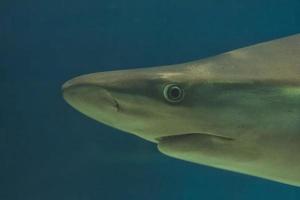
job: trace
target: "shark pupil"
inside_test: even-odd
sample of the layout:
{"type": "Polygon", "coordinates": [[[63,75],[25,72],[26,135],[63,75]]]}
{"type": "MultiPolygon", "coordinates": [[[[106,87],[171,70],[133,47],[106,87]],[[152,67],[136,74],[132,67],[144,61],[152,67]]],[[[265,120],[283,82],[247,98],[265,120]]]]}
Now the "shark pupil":
{"type": "Polygon", "coordinates": [[[167,101],[174,103],[182,101],[184,96],[184,92],[182,88],[179,86],[175,84],[169,84],[165,86],[164,91],[164,96],[167,101]]]}
{"type": "Polygon", "coordinates": [[[175,99],[179,97],[181,92],[179,88],[175,87],[171,88],[170,94],[172,98],[176,98],[175,99]]]}

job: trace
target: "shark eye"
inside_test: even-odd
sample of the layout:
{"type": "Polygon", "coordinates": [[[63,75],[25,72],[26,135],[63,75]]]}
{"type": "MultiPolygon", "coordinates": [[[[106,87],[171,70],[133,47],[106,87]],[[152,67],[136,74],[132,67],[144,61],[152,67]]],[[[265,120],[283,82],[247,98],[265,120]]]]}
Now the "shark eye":
{"type": "Polygon", "coordinates": [[[183,100],[184,96],[184,91],[181,87],[176,84],[169,84],[164,87],[164,91],[163,91],[165,99],[170,102],[173,103],[177,103],[183,100]]]}

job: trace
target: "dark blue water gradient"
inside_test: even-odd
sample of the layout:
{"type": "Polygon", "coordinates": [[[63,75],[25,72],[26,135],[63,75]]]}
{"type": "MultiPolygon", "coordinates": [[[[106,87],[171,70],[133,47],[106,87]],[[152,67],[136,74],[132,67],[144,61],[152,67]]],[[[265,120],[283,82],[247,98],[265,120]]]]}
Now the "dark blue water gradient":
{"type": "Polygon", "coordinates": [[[240,47],[300,32],[300,0],[269,0],[265,1],[215,0],[198,1],[160,0],[134,0],[130,1],[114,0],[90,0],[84,1],[72,0],[53,0],[49,1],[27,0],[5,0],[0,2],[0,195],[1,200],[51,200],[55,199],[90,200],[94,199],[113,200],[117,199],[142,200],[194,200],[198,199],[251,200],[276,199],[295,200],[300,198],[300,188],[293,187],[256,178],[214,169],[169,158],[159,153],[154,145],[138,138],[94,122],[74,110],[62,100],[60,89],[62,83],[68,79],[77,75],[91,72],[177,63],[202,58],[240,47]]]}

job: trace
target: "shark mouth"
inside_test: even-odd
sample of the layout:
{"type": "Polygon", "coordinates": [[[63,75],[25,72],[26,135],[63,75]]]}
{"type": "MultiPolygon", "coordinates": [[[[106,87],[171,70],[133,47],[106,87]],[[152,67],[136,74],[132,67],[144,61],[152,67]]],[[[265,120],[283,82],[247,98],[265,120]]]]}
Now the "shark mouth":
{"type": "Polygon", "coordinates": [[[158,143],[166,141],[175,140],[179,140],[184,138],[196,136],[196,135],[201,136],[214,138],[220,140],[228,141],[232,141],[235,140],[234,138],[223,136],[211,134],[205,133],[187,133],[183,134],[179,134],[166,136],[159,137],[155,139],[158,143]]]}

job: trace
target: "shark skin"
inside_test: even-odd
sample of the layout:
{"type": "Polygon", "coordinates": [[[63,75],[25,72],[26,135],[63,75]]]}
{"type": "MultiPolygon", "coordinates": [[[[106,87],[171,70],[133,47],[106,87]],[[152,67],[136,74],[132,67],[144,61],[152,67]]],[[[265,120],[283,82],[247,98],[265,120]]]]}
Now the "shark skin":
{"type": "Polygon", "coordinates": [[[102,123],[137,136],[157,144],[159,151],[169,156],[190,162],[263,178],[295,186],[300,186],[300,40],[300,34],[290,36],[231,51],[201,60],[174,65],[94,73],[80,76],[67,81],[62,88],[64,99],[75,109],[89,117],[102,123]]]}

